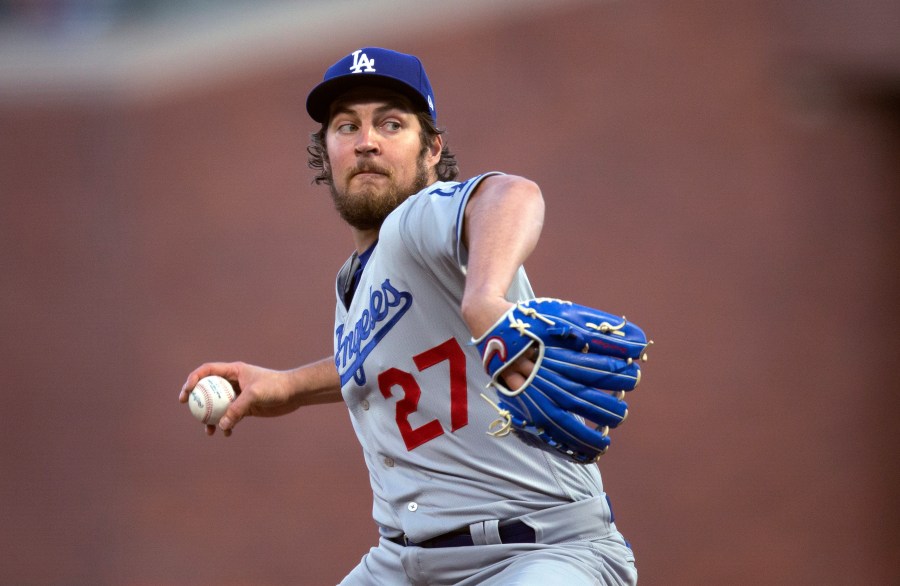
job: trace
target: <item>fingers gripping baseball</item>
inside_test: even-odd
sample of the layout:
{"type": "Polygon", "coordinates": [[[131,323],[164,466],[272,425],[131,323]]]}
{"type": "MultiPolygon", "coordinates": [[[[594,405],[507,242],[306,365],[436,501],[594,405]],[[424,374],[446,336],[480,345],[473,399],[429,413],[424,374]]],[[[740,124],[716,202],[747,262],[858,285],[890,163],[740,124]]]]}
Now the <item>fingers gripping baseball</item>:
{"type": "Polygon", "coordinates": [[[500,415],[488,432],[499,437],[514,429],[535,435],[548,445],[581,462],[593,461],[609,447],[608,431],[624,421],[629,411],[623,396],[639,384],[642,375],[637,359],[646,359],[646,348],[650,343],[641,329],[626,320],[598,310],[555,299],[538,299],[513,306],[480,340],[475,340],[499,400],[495,405],[500,415]],[[534,356],[534,365],[521,386],[511,384],[509,375],[525,356],[534,356]]]}
{"type": "Polygon", "coordinates": [[[206,431],[208,435],[213,435],[217,427],[222,428],[226,436],[230,435],[232,424],[241,418],[241,405],[247,401],[241,390],[240,382],[240,373],[243,365],[239,363],[207,363],[202,365],[189,374],[179,393],[179,401],[183,403],[190,403],[191,409],[195,416],[206,424],[206,431]],[[204,418],[201,407],[194,403],[198,401],[213,401],[215,397],[204,396],[199,390],[201,383],[205,388],[208,381],[220,378],[225,380],[221,384],[229,388],[228,403],[223,405],[207,405],[209,410],[204,418]],[[216,411],[214,416],[210,418],[212,409],[216,411]]]}
{"type": "MultiPolygon", "coordinates": [[[[202,378],[209,376],[220,376],[228,380],[233,386],[236,396],[218,422],[217,426],[228,437],[236,425],[246,416],[274,416],[286,413],[294,409],[289,403],[290,394],[284,383],[285,373],[236,362],[238,363],[212,363],[204,364],[190,374],[178,397],[181,402],[186,402],[191,391],[202,378]]],[[[207,424],[207,433],[211,435],[215,432],[216,426],[207,424]]]]}

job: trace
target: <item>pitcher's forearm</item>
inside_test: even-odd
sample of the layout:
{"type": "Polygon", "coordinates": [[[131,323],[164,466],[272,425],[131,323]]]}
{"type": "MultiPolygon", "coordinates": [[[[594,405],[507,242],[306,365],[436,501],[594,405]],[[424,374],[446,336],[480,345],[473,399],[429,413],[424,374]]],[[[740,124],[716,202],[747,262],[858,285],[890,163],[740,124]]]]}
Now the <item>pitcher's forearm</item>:
{"type": "Polygon", "coordinates": [[[333,357],[327,357],[318,361],[299,367],[288,372],[290,379],[290,386],[293,390],[293,403],[298,407],[339,402],[342,401],[340,379],[334,363],[333,357]]]}
{"type": "Polygon", "coordinates": [[[471,198],[465,210],[463,238],[468,251],[468,266],[462,306],[462,315],[473,336],[479,336],[493,325],[495,321],[511,304],[504,298],[515,274],[537,245],[543,225],[544,203],[539,187],[531,181],[518,177],[503,175],[486,178],[471,198]]]}

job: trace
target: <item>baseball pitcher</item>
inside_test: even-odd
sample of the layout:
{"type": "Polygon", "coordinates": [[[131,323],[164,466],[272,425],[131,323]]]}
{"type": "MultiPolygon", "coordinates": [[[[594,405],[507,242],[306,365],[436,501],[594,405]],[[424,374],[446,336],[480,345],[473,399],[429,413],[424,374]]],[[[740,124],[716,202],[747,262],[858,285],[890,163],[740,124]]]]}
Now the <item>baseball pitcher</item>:
{"type": "Polygon", "coordinates": [[[629,415],[624,395],[638,384],[649,341],[642,330],[625,318],[563,300],[535,297],[522,265],[539,242],[545,206],[538,186],[526,179],[491,171],[459,182],[456,160],[437,125],[437,102],[422,64],[415,56],[369,46],[352,52],[330,67],[306,100],[308,114],[321,126],[308,149],[317,182],[328,186],[337,211],[350,227],[355,249],[336,276],[333,356],[291,370],[278,372],[242,363],[207,363],[191,372],[179,396],[183,402],[200,377],[219,374],[232,382],[239,394],[217,426],[227,436],[245,416],[283,415],[306,405],[343,401],[363,450],[373,493],[373,518],[381,537],[341,583],[346,585],[635,584],[638,577],[631,548],[617,529],[596,461],[610,447],[609,433],[629,415]]]}

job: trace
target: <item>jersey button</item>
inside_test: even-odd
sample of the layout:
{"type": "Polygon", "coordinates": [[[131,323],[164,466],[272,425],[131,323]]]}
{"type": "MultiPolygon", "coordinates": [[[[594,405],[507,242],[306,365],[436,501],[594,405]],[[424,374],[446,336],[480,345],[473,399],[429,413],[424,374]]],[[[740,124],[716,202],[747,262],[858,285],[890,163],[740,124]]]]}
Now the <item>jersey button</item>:
{"type": "Polygon", "coordinates": [[[418,506],[416,502],[410,502],[407,507],[410,512],[414,512],[417,510],[418,506]]]}
{"type": "Polygon", "coordinates": [[[366,400],[362,400],[360,403],[361,408],[364,410],[368,410],[370,406],[368,401],[366,400]]]}
{"type": "Polygon", "coordinates": [[[393,459],[390,457],[385,457],[383,461],[386,467],[394,467],[395,463],[393,459]]]}

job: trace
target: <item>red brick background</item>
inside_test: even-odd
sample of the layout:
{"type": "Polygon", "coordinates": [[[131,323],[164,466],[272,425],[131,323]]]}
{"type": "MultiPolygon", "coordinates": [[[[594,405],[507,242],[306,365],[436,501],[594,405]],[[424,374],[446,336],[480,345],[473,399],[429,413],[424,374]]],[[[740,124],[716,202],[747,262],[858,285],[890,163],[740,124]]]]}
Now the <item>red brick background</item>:
{"type": "Polygon", "coordinates": [[[4,102],[0,107],[0,317],[2,364],[0,584],[329,584],[339,580],[375,540],[370,492],[359,448],[342,405],[320,406],[278,420],[245,420],[232,438],[207,438],[175,396],[187,373],[201,361],[239,359],[281,369],[330,353],[333,274],[352,248],[348,234],[306,166],[305,95],[327,65],[352,49],[375,41],[422,56],[436,90],[440,120],[467,176],[493,169],[526,175],[541,184],[549,209],[542,245],[527,265],[537,291],[627,314],[657,340],[629,418],[600,464],[622,530],[635,546],[643,584],[889,584],[898,581],[897,363],[900,64],[896,3],[815,3],[597,2],[444,31],[336,40],[307,59],[148,101],[112,95],[91,104],[4,102]]]}

